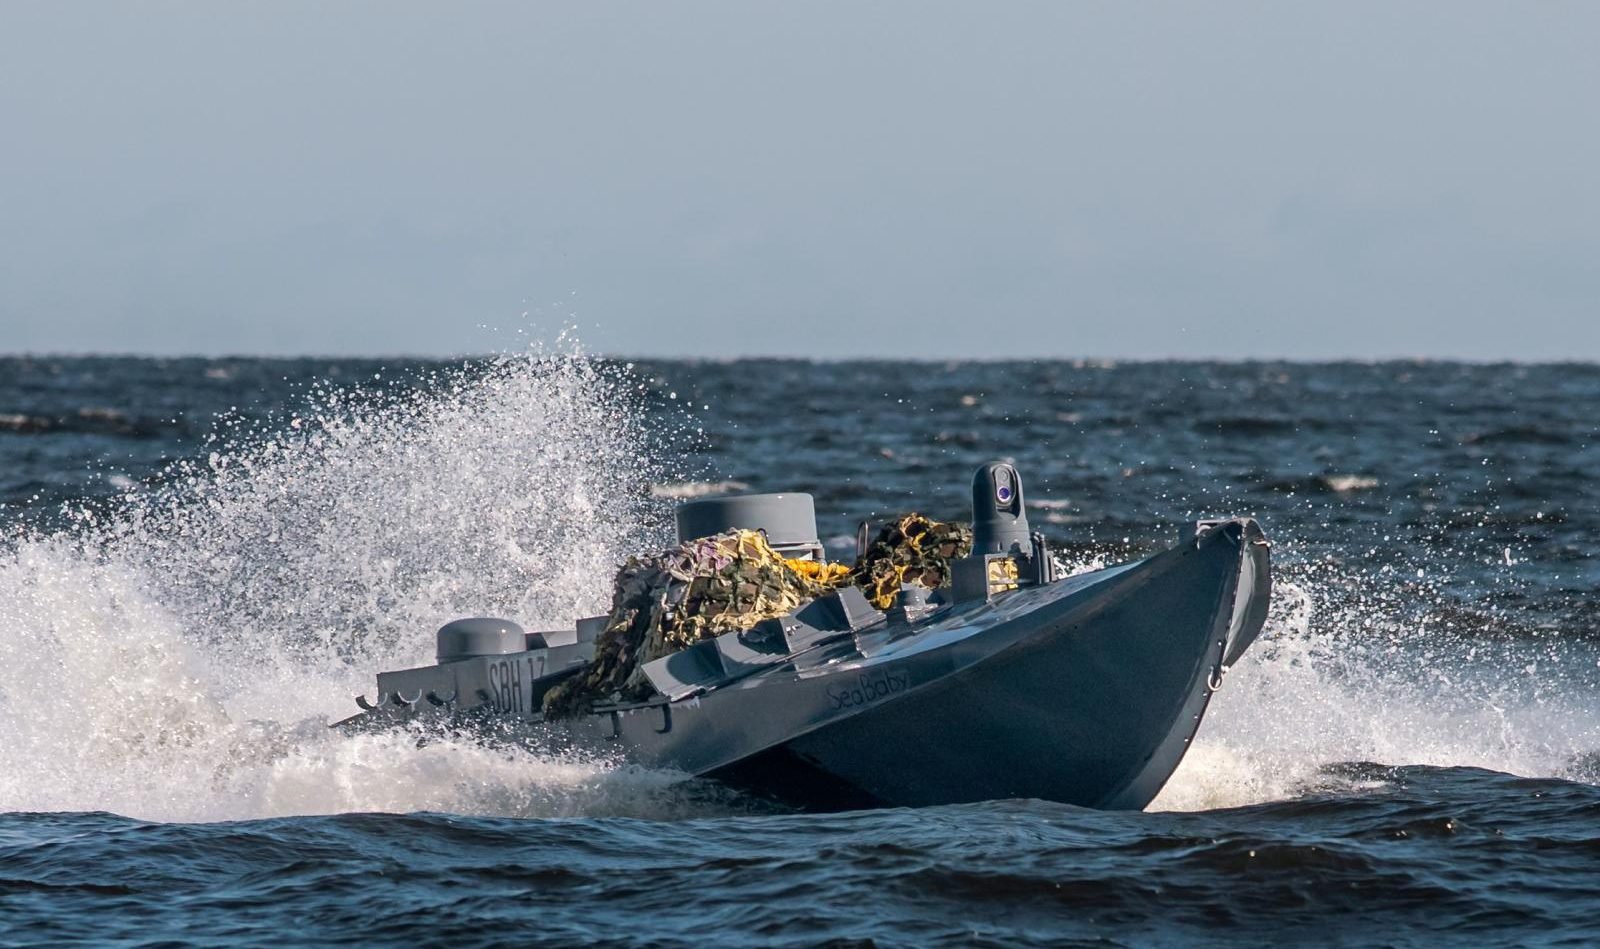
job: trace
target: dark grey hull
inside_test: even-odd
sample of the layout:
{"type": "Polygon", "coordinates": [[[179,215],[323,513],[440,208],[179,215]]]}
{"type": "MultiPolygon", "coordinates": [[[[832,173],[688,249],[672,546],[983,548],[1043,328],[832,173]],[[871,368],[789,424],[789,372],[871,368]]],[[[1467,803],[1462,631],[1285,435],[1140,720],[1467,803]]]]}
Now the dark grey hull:
{"type": "MultiPolygon", "coordinates": [[[[557,724],[537,720],[537,685],[517,680],[515,691],[483,692],[472,714],[493,718],[533,745],[597,750],[637,763],[710,777],[807,807],[918,806],[1007,798],[1036,798],[1098,808],[1139,809],[1149,804],[1179,764],[1223,675],[1259,632],[1271,593],[1267,543],[1253,520],[1241,519],[1203,524],[1175,548],[1142,561],[997,595],[990,600],[940,608],[918,618],[879,618],[858,628],[815,636],[803,649],[722,677],[712,687],[682,687],[647,703],[609,707],[557,724]]],[[[447,701],[401,698],[405,713],[387,707],[371,718],[397,714],[454,714],[461,711],[469,662],[387,675],[402,688],[445,692],[442,670],[458,668],[447,701]]],[[[556,650],[524,654],[531,674],[535,654],[542,672],[556,650]]],[[[487,661],[513,672],[521,656],[487,661]]],[[[671,661],[686,669],[695,656],[682,654],[671,661]]]]}

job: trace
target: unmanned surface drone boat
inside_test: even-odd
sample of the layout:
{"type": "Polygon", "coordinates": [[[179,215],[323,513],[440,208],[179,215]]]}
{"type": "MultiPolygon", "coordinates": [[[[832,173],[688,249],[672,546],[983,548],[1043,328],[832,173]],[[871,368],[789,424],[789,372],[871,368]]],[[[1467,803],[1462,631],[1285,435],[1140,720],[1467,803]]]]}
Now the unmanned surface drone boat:
{"type": "MultiPolygon", "coordinates": [[[[1188,750],[1212,694],[1261,629],[1270,599],[1269,544],[1252,518],[1197,522],[1183,531],[1177,546],[1142,560],[1072,576],[1059,577],[1042,537],[1028,530],[1019,475],[1009,464],[990,464],[974,478],[973,553],[950,564],[951,586],[931,592],[907,583],[890,608],[879,610],[854,585],[828,592],[788,614],[699,642],[641,666],[653,693],[642,700],[589,702],[576,714],[547,720],[542,708],[546,692],[589,666],[605,617],[581,619],[573,630],[527,634],[509,620],[461,619],[439,630],[437,665],[379,674],[378,699],[340,728],[382,727],[398,721],[438,719],[446,727],[476,729],[542,748],[591,751],[648,767],[676,769],[813,809],[933,805],[1005,798],[1035,798],[1103,809],[1142,809],[1155,797],[1188,750]]],[[[789,494],[704,498],[679,507],[679,538],[686,540],[735,528],[764,531],[775,550],[820,552],[810,496],[789,494]]]]}

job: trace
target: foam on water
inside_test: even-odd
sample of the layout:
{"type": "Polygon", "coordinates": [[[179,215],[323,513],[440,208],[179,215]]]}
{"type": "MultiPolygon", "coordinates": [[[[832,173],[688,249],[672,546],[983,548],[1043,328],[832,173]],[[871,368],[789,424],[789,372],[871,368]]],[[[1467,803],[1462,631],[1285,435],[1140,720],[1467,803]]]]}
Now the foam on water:
{"type": "Polygon", "coordinates": [[[659,499],[674,500],[690,500],[720,494],[750,490],[750,484],[735,480],[723,480],[712,482],[674,482],[662,484],[654,484],[650,486],[651,495],[659,499]]]}
{"type": "Polygon", "coordinates": [[[1356,789],[1337,765],[1352,762],[1477,767],[1530,776],[1593,781],[1593,751],[1600,748],[1600,704],[1593,700],[1594,649],[1569,638],[1527,638],[1476,627],[1469,636],[1452,620],[1449,600],[1432,587],[1408,588],[1388,579],[1299,564],[1276,587],[1272,614],[1260,640],[1229,674],[1213,699],[1195,745],[1151,809],[1200,810],[1291,798],[1308,793],[1356,789]]]}
{"type": "MultiPolygon", "coordinates": [[[[654,460],[634,381],[577,356],[532,356],[427,379],[423,388],[321,389],[265,432],[238,432],[225,422],[208,458],[170,470],[165,488],[131,488],[115,512],[80,511],[76,530],[11,537],[0,551],[0,811],[108,810],[145,819],[207,820],[368,810],[529,816],[704,813],[727,807],[676,775],[395,733],[349,737],[324,726],[353,712],[352,696],[371,689],[376,671],[431,661],[433,629],[456,615],[508,615],[535,629],[604,610],[614,565],[629,551],[657,546],[666,538],[666,501],[702,490],[654,460]]],[[[1596,665],[1581,643],[1451,632],[1448,596],[1386,574],[1300,563],[1290,553],[1267,633],[1225,681],[1192,752],[1155,806],[1193,810],[1285,798],[1341,784],[1324,769],[1342,761],[1479,766],[1526,774],[1584,778],[1584,757],[1600,747],[1593,683],[1571,676],[1596,665]]],[[[1063,565],[1075,573],[1103,561],[1063,565]]]]}

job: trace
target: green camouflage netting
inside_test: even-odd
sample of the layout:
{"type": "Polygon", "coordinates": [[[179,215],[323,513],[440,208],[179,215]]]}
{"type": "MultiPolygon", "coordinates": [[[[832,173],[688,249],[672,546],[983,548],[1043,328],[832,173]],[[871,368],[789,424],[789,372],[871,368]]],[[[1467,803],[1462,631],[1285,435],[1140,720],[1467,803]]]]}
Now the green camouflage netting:
{"type": "Polygon", "coordinates": [[[903,516],[880,530],[851,572],[851,581],[863,590],[877,608],[886,609],[893,604],[902,583],[914,583],[935,590],[951,582],[950,562],[971,554],[973,539],[971,527],[965,524],[935,521],[915,512],[903,516]]]}
{"type": "Polygon", "coordinates": [[[789,613],[806,602],[848,582],[862,587],[878,607],[888,608],[904,581],[935,588],[950,582],[949,560],[971,553],[971,528],[932,520],[912,513],[883,528],[854,568],[783,558],[756,531],[734,531],[684,543],[659,554],[629,557],[616,576],[611,614],[596,643],[594,658],[586,669],[552,689],[543,700],[546,717],[559,718],[579,713],[598,700],[638,701],[654,692],[641,668],[644,664],[723,633],[748,629],[760,620],[789,613]]]}
{"type": "MultiPolygon", "coordinates": [[[[684,543],[659,555],[631,556],[617,573],[611,614],[596,643],[595,656],[588,669],[552,690],[544,700],[546,716],[559,717],[577,712],[589,702],[614,696],[622,701],[647,697],[652,690],[640,668],[643,664],[722,633],[747,629],[762,619],[786,614],[837,585],[826,576],[800,570],[772,549],[758,531],[734,531],[684,543]]],[[[834,579],[844,576],[843,568],[832,572],[834,579]]]]}

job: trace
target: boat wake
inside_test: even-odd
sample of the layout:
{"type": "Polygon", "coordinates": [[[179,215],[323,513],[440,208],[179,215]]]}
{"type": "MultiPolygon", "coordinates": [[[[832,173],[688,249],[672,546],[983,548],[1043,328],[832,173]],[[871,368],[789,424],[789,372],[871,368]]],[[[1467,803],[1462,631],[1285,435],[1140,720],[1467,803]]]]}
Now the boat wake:
{"type": "MultiPolygon", "coordinates": [[[[203,821],[353,811],[435,811],[488,816],[678,816],[747,810],[751,805],[681,775],[627,768],[606,760],[556,759],[411,733],[345,736],[324,726],[353,712],[352,696],[369,689],[376,671],[431,662],[433,630],[457,615],[510,615],[532,630],[605,610],[614,567],[627,552],[660,546],[669,535],[664,499],[685,494],[683,475],[660,462],[634,380],[581,357],[534,355],[367,389],[309,391],[301,413],[277,420],[271,431],[239,431],[226,419],[206,457],[171,468],[159,487],[131,487],[112,512],[83,508],[68,531],[14,534],[0,543],[0,812],[104,810],[150,820],[203,821]]],[[[1192,752],[1154,806],[1178,811],[1233,806],[1353,786],[1341,761],[1480,766],[1534,776],[1593,777],[1600,722],[1578,670],[1595,670],[1582,644],[1462,634],[1440,619],[1449,609],[1383,577],[1353,577],[1290,558],[1266,635],[1227,678],[1192,752]]]]}
{"type": "Polygon", "coordinates": [[[1273,611],[1261,637],[1214,697],[1194,746],[1151,810],[1201,810],[1367,788],[1376,769],[1347,767],[1359,763],[1483,768],[1532,777],[1553,777],[1595,784],[1594,751],[1600,748],[1600,709],[1593,700],[1599,652],[1583,641],[1522,635],[1481,620],[1466,624],[1442,593],[1347,571],[1290,562],[1275,590],[1273,611]]]}

